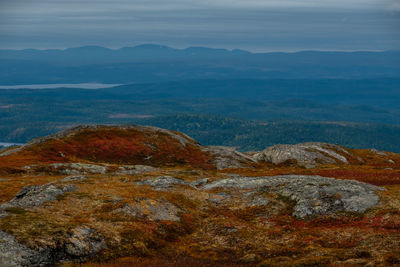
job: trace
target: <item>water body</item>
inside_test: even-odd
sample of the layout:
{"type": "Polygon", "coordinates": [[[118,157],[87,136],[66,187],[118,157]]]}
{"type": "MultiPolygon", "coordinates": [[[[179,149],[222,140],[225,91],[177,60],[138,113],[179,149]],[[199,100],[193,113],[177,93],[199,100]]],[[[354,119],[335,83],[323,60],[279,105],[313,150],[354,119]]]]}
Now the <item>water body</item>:
{"type": "Polygon", "coordinates": [[[21,143],[12,143],[4,142],[0,142],[0,147],[6,147],[15,146],[24,145],[21,143]]]}
{"type": "Polygon", "coordinates": [[[97,89],[108,88],[118,86],[123,84],[113,84],[93,83],[79,83],[77,84],[39,84],[19,85],[0,85],[0,89],[44,89],[65,88],[73,88],[92,89],[97,89]]]}

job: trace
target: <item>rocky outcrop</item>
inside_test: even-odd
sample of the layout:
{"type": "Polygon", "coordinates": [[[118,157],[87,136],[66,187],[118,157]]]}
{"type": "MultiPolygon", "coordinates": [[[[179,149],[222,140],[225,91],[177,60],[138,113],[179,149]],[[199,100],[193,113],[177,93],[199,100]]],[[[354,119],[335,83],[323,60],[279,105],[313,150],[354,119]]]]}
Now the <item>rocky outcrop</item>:
{"type": "Polygon", "coordinates": [[[302,144],[290,145],[277,145],[267,148],[263,151],[253,155],[253,158],[259,162],[267,162],[275,164],[294,163],[307,168],[314,168],[322,164],[349,164],[347,157],[351,157],[351,153],[341,146],[324,143],[300,143],[302,144]]]}
{"type": "Polygon", "coordinates": [[[33,250],[17,242],[14,237],[0,230],[0,266],[9,267],[34,266],[46,266],[52,263],[49,251],[45,250],[38,250],[40,251],[33,250]]]}
{"type": "Polygon", "coordinates": [[[98,174],[104,174],[127,175],[134,175],[142,173],[151,172],[155,171],[158,169],[153,167],[145,165],[122,165],[117,167],[117,170],[113,165],[105,164],[100,165],[100,164],[74,163],[53,163],[51,164],[45,164],[29,165],[24,167],[24,169],[30,172],[39,173],[48,173],[68,175],[75,176],[79,175],[98,174]]]}
{"type": "Polygon", "coordinates": [[[59,195],[76,190],[74,186],[69,185],[61,187],[56,186],[51,184],[46,184],[44,185],[36,185],[23,187],[17,195],[10,201],[1,205],[0,204],[0,209],[4,209],[13,207],[26,208],[30,208],[36,206],[42,205],[43,203],[55,200],[59,195]]]}
{"type": "Polygon", "coordinates": [[[32,172],[42,172],[58,174],[69,175],[75,175],[98,174],[106,174],[108,170],[108,167],[104,165],[91,164],[81,163],[54,163],[52,164],[47,164],[29,165],[24,167],[25,170],[32,172]]]}
{"type": "Polygon", "coordinates": [[[259,177],[241,177],[222,179],[203,186],[202,190],[208,190],[216,188],[233,189],[252,189],[257,191],[274,192],[278,193],[283,196],[287,197],[296,202],[293,213],[293,217],[304,218],[321,214],[330,214],[342,211],[362,213],[376,205],[379,199],[374,191],[383,190],[383,188],[352,180],[342,180],[317,176],[289,175],[285,176],[259,177]]]}
{"type": "Polygon", "coordinates": [[[208,146],[203,148],[203,151],[209,152],[213,157],[213,163],[217,168],[219,170],[229,168],[237,168],[248,167],[252,166],[258,162],[251,157],[239,152],[234,149],[229,147],[219,146],[208,146]]]}
{"type": "Polygon", "coordinates": [[[158,201],[146,198],[139,199],[133,204],[127,204],[123,207],[114,211],[114,212],[123,214],[137,218],[141,219],[145,219],[153,221],[180,221],[179,213],[183,212],[179,208],[172,204],[166,201],[158,201]]]}

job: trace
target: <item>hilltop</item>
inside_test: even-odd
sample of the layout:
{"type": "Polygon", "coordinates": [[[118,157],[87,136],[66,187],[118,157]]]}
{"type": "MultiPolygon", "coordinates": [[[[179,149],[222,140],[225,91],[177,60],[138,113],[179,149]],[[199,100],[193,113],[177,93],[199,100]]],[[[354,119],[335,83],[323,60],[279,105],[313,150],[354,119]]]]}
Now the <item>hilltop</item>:
{"type": "Polygon", "coordinates": [[[400,154],[372,149],[351,149],[338,145],[316,142],[267,147],[263,150],[241,153],[230,147],[204,146],[183,133],[154,127],[133,125],[82,125],[32,141],[22,146],[0,151],[0,266],[39,266],[57,264],[64,266],[167,266],[351,266],[359,265],[384,266],[400,264],[400,154]]]}

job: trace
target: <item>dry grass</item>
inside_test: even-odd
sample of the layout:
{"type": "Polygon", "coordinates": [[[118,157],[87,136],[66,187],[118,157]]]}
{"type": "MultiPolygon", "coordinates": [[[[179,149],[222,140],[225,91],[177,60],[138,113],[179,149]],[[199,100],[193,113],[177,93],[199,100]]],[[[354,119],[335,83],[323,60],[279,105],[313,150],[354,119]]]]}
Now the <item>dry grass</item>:
{"type": "MultiPolygon", "coordinates": [[[[220,206],[211,205],[206,199],[218,191],[209,193],[179,186],[170,191],[154,191],[151,187],[135,185],[134,181],[144,179],[145,175],[135,177],[123,176],[93,175],[86,182],[73,182],[79,190],[67,194],[62,198],[26,212],[12,211],[12,215],[1,220],[0,228],[14,235],[21,242],[33,248],[41,246],[55,246],[64,243],[68,238],[70,229],[82,224],[94,229],[106,238],[108,249],[102,252],[95,261],[81,266],[236,266],[243,266],[242,259],[247,255],[255,255],[253,265],[262,263],[266,266],[282,259],[287,260],[287,265],[302,266],[309,264],[316,266],[324,266],[352,259],[386,262],[396,262],[400,244],[400,185],[387,186],[387,190],[380,193],[382,201],[379,206],[363,215],[340,214],[333,216],[323,216],[307,221],[297,220],[290,216],[292,203],[273,194],[267,196],[272,204],[265,207],[244,208],[238,194],[233,193],[231,200],[220,206]],[[164,199],[184,210],[181,222],[153,222],[116,215],[112,211],[127,203],[133,203],[138,198],[164,199]]],[[[43,176],[20,177],[0,183],[1,188],[9,188],[8,193],[3,193],[4,199],[10,199],[21,186],[26,184],[59,181],[62,177],[43,176]]],[[[151,175],[166,175],[179,172],[179,168],[171,168],[151,175]]],[[[199,173],[194,171],[186,178],[193,181],[199,173]]]]}
{"type": "Polygon", "coordinates": [[[308,169],[287,165],[277,166],[266,164],[253,168],[217,171],[211,167],[209,155],[205,154],[195,145],[182,146],[165,135],[155,135],[130,131],[119,132],[106,130],[86,133],[64,140],[51,140],[25,151],[1,158],[0,169],[0,180],[0,204],[10,200],[23,186],[48,183],[63,184],[61,176],[38,173],[25,173],[22,167],[26,165],[68,161],[146,164],[143,158],[152,154],[155,165],[164,166],[155,172],[133,176],[115,175],[89,175],[89,179],[83,182],[69,182],[77,187],[77,191],[68,193],[49,203],[29,210],[9,209],[10,216],[0,219],[0,229],[12,234],[21,242],[33,248],[44,246],[54,247],[64,244],[70,236],[70,230],[80,225],[85,225],[95,230],[105,238],[108,247],[87,264],[68,264],[64,266],[210,266],[351,266],[352,262],[362,262],[385,266],[400,264],[400,156],[396,154],[381,155],[367,150],[351,150],[355,155],[362,158],[363,162],[354,158],[349,165],[327,165],[314,169],[308,169]],[[178,185],[169,191],[155,191],[151,186],[137,186],[135,182],[141,180],[162,175],[169,175],[191,181],[206,177],[216,180],[227,176],[227,172],[248,176],[267,176],[287,174],[318,175],[343,179],[353,179],[373,184],[385,186],[387,190],[379,192],[381,200],[378,206],[361,215],[345,213],[328,216],[321,216],[305,221],[291,217],[293,202],[274,194],[262,195],[269,199],[269,205],[262,207],[246,207],[240,192],[229,192],[231,198],[216,205],[206,199],[215,198],[220,191],[206,192],[178,185]],[[113,211],[142,198],[167,201],[182,210],[180,222],[155,221],[119,215],[113,211]],[[67,156],[63,158],[59,152],[67,156]]]}

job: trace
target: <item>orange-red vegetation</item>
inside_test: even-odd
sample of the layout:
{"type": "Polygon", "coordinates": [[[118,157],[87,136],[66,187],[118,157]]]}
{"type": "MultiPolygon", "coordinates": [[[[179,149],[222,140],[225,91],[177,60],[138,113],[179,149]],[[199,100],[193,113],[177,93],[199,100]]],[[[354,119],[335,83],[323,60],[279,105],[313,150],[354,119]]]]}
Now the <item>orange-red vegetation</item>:
{"type": "MultiPolygon", "coordinates": [[[[29,146],[18,152],[2,158],[0,163],[0,167],[18,167],[33,164],[41,164],[61,162],[96,162],[126,164],[143,164],[155,166],[188,165],[208,169],[216,168],[211,163],[210,155],[206,152],[202,151],[200,146],[194,141],[183,144],[176,138],[165,132],[146,129],[138,129],[134,128],[122,129],[115,127],[104,127],[96,129],[83,129],[69,136],[60,138],[52,138],[42,142],[29,146]]],[[[174,134],[179,136],[179,132],[174,134]]]]}
{"type": "Polygon", "coordinates": [[[313,169],[300,168],[294,164],[281,165],[261,164],[254,168],[245,168],[218,170],[212,165],[212,158],[193,140],[184,144],[166,132],[131,128],[101,127],[94,129],[86,128],[67,136],[52,138],[29,146],[18,152],[0,158],[0,204],[12,199],[23,186],[53,182],[57,184],[73,184],[77,190],[65,194],[55,200],[33,208],[11,210],[9,216],[0,219],[0,229],[15,236],[18,241],[32,248],[64,245],[70,236],[70,230],[83,224],[101,234],[107,242],[107,248],[86,264],[70,263],[64,266],[101,267],[130,266],[356,266],[376,263],[381,266],[390,266],[400,264],[400,155],[391,153],[381,154],[368,150],[351,150],[355,156],[348,165],[322,165],[313,169]],[[379,191],[380,203],[363,214],[344,213],[320,216],[306,220],[299,220],[292,216],[294,204],[292,200],[267,192],[262,196],[268,199],[268,204],[254,207],[244,205],[244,195],[229,191],[228,201],[217,204],[211,200],[223,196],[228,192],[221,189],[206,191],[179,185],[170,190],[158,190],[146,185],[139,186],[136,182],[147,178],[167,175],[183,179],[189,182],[207,177],[214,181],[230,174],[238,174],[244,176],[268,176],[288,174],[318,175],[343,179],[352,179],[386,187],[384,191],[379,191]],[[56,162],[109,163],[116,170],[119,164],[142,164],[162,167],[151,172],[132,175],[102,174],[87,174],[87,180],[67,182],[61,180],[64,176],[49,175],[45,170],[26,172],[22,166],[33,164],[43,164],[56,162]],[[134,217],[114,212],[128,204],[135,205],[136,200],[144,198],[169,202],[180,209],[179,221],[155,221],[134,217]]]}

